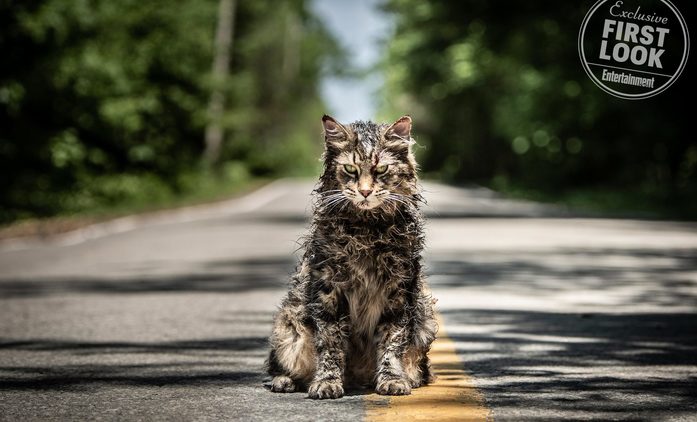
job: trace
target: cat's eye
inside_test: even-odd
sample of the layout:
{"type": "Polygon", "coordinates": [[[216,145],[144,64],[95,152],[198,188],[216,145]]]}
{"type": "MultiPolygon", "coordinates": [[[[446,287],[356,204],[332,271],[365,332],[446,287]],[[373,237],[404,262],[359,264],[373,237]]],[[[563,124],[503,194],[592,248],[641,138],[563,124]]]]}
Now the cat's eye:
{"type": "Polygon", "coordinates": [[[349,164],[345,164],[344,166],[344,170],[348,173],[353,175],[357,174],[358,170],[355,166],[349,164]]]}
{"type": "Polygon", "coordinates": [[[387,171],[388,167],[388,165],[380,165],[375,168],[375,173],[378,174],[383,174],[387,171]]]}

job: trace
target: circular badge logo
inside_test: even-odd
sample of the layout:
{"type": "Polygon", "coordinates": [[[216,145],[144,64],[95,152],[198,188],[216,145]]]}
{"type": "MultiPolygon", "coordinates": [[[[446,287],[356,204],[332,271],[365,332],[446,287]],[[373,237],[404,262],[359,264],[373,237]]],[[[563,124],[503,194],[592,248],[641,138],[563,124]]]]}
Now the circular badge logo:
{"type": "Polygon", "coordinates": [[[678,9],[669,0],[600,0],[590,10],[584,18],[579,34],[578,47],[580,56],[584,69],[593,82],[604,91],[619,98],[637,100],[651,97],[664,91],[679,77],[687,62],[689,51],[689,33],[684,20],[678,9]]]}

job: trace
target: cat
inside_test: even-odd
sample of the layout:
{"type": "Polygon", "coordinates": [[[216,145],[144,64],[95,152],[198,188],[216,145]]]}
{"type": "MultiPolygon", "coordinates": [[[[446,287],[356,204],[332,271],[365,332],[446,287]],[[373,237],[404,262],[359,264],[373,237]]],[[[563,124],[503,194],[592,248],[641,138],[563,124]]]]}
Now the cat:
{"type": "Polygon", "coordinates": [[[370,386],[382,395],[408,395],[412,389],[434,381],[428,353],[438,329],[433,310],[434,302],[422,273],[421,254],[424,245],[423,218],[418,205],[423,202],[417,176],[417,165],[412,151],[411,118],[405,115],[391,125],[359,121],[345,125],[326,115],[322,119],[325,138],[324,169],[314,193],[315,199],[310,233],[303,239],[304,254],[295,274],[291,278],[288,292],[275,316],[270,342],[271,349],[266,364],[271,377],[271,392],[292,392],[306,388],[310,399],[330,399],[343,397],[345,386],[370,386]]]}

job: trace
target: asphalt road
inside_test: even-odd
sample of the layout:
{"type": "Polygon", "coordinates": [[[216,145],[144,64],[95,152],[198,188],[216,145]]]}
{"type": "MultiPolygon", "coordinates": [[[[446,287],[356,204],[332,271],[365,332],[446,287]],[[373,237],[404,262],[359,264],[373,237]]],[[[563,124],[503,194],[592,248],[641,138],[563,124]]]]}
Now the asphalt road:
{"type": "MultiPolygon", "coordinates": [[[[33,240],[0,244],[0,420],[356,420],[366,415],[365,392],[352,392],[337,401],[311,401],[303,393],[273,394],[264,386],[269,379],[262,371],[272,314],[284,291],[284,283],[294,264],[297,238],[304,232],[311,182],[282,180],[239,200],[150,217],[126,218],[46,241],[33,240]]],[[[440,314],[467,372],[496,420],[697,420],[697,224],[574,217],[564,211],[533,204],[502,200],[485,190],[426,184],[429,216],[427,266],[440,314]]]]}

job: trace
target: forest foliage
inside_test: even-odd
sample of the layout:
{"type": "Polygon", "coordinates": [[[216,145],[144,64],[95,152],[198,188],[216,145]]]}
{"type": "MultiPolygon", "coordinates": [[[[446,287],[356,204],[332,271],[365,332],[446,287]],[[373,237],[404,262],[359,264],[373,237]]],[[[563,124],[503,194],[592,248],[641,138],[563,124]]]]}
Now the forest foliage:
{"type": "MultiPolygon", "coordinates": [[[[615,98],[598,89],[585,74],[580,62],[577,47],[578,30],[585,14],[594,2],[562,2],[551,0],[524,2],[474,0],[443,2],[427,2],[416,0],[388,0],[384,8],[395,18],[395,29],[383,66],[386,76],[386,86],[383,94],[385,114],[391,116],[409,109],[415,118],[423,170],[428,174],[450,181],[479,183],[499,189],[533,189],[553,196],[577,190],[597,190],[636,193],[640,199],[666,201],[668,207],[691,207],[691,212],[697,212],[697,146],[694,133],[692,74],[693,64],[689,62],[680,79],[666,91],[650,99],[631,101],[615,98]]],[[[676,2],[688,22],[694,15],[694,2],[676,2]]]]}
{"type": "Polygon", "coordinates": [[[278,2],[267,0],[237,2],[230,76],[223,86],[227,101],[223,122],[227,138],[216,173],[210,174],[201,168],[206,112],[212,86],[211,73],[218,4],[216,0],[182,0],[174,3],[160,0],[73,0],[17,1],[0,0],[0,47],[3,55],[0,75],[0,222],[108,207],[132,200],[152,201],[203,189],[213,184],[235,184],[251,176],[269,176],[313,173],[320,150],[318,118],[324,111],[317,89],[322,74],[339,66],[343,54],[335,41],[302,0],[278,2]]]}

